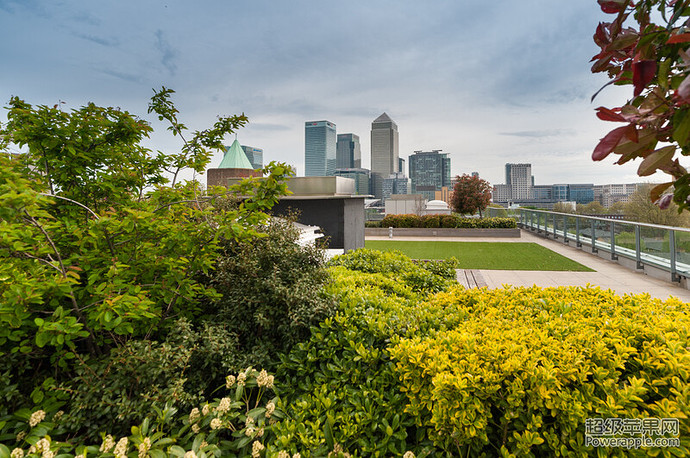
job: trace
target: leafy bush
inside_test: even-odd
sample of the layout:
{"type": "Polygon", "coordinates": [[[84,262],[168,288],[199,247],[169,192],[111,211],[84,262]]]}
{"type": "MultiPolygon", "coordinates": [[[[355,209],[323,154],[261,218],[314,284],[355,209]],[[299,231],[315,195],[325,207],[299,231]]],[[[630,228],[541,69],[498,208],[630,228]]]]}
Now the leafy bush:
{"type": "Polygon", "coordinates": [[[465,218],[456,214],[448,215],[429,215],[419,216],[411,214],[406,214],[402,215],[387,215],[380,223],[380,227],[409,228],[513,228],[517,227],[516,221],[511,218],[500,218],[496,217],[478,218],[465,218]]]}
{"type": "Polygon", "coordinates": [[[299,232],[288,220],[273,219],[263,228],[263,236],[244,240],[226,240],[211,283],[221,296],[205,310],[216,321],[224,323],[237,336],[238,354],[245,356],[242,366],[252,364],[267,367],[277,361],[277,354],[288,351],[292,345],[309,338],[309,329],[333,314],[336,308],[336,302],[324,289],[329,277],[324,266],[324,251],[313,245],[301,246],[297,243],[299,232]]]}
{"type": "MultiPolygon", "coordinates": [[[[425,427],[415,426],[414,418],[404,412],[407,400],[401,391],[388,350],[389,345],[401,336],[427,332],[440,324],[440,320],[428,318],[429,311],[417,305],[430,293],[448,288],[454,281],[438,276],[399,253],[384,253],[368,250],[358,250],[333,259],[329,270],[334,280],[330,287],[340,304],[338,313],[313,329],[311,339],[299,345],[284,358],[278,374],[287,383],[280,395],[290,403],[286,410],[289,419],[275,426],[281,446],[291,445],[293,452],[301,448],[317,456],[324,455],[337,444],[344,450],[357,456],[399,456],[408,450],[414,450],[418,457],[425,456],[437,450],[426,437],[425,427]],[[419,283],[420,278],[430,279],[419,283]]],[[[442,314],[432,313],[436,318],[442,314]]]]}
{"type": "MultiPolygon", "coordinates": [[[[686,305],[675,299],[664,302],[644,296],[616,296],[610,291],[588,288],[524,288],[493,290],[468,290],[458,287],[430,298],[425,306],[445,310],[446,330],[401,341],[389,351],[396,362],[402,390],[411,398],[405,411],[415,416],[418,423],[434,430],[429,436],[438,447],[458,455],[469,456],[514,454],[535,456],[588,455],[593,449],[584,446],[585,418],[686,418],[690,412],[687,390],[690,367],[690,320],[686,312],[686,305]]],[[[681,420],[680,438],[689,437],[690,425],[681,420]]],[[[687,454],[687,442],[684,438],[684,446],[673,452],[687,454]]]]}
{"type": "Polygon", "coordinates": [[[117,428],[128,433],[116,433],[110,429],[104,429],[101,442],[69,439],[62,431],[63,415],[61,411],[36,409],[23,409],[0,421],[0,457],[33,456],[56,456],[69,457],[90,455],[123,457],[127,456],[176,457],[239,456],[258,456],[265,451],[269,452],[265,444],[273,441],[276,422],[285,417],[280,408],[280,400],[274,396],[274,378],[266,372],[248,368],[235,375],[228,376],[224,385],[215,390],[224,392],[225,397],[217,398],[210,402],[204,400],[192,409],[181,411],[170,405],[159,407],[154,406],[148,416],[137,426],[117,428]]]}

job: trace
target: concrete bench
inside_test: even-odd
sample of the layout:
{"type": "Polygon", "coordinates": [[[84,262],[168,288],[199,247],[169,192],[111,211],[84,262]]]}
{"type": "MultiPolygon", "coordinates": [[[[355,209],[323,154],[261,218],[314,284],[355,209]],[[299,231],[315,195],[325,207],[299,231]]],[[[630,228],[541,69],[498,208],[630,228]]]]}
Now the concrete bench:
{"type": "Polygon", "coordinates": [[[466,288],[480,288],[488,286],[482,275],[478,270],[460,269],[456,269],[456,277],[458,282],[466,288]]]}

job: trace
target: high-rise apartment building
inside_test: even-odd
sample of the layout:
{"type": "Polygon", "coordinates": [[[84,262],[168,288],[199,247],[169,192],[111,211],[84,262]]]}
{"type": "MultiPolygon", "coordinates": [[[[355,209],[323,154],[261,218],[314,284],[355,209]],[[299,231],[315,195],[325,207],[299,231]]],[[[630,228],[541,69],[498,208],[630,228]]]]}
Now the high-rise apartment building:
{"type": "Polygon", "coordinates": [[[434,150],[429,152],[415,151],[414,154],[409,156],[409,177],[411,181],[411,194],[423,194],[427,200],[435,200],[435,193],[443,188],[451,186],[451,161],[448,153],[442,153],[441,150],[434,150]]]}
{"type": "Polygon", "coordinates": [[[311,121],[305,123],[305,176],[330,176],[334,174],[336,166],[336,124],[323,120],[321,121],[311,121]]]}
{"type": "Polygon", "coordinates": [[[374,120],[371,127],[371,160],[372,192],[376,198],[383,198],[382,190],[383,180],[387,178],[392,174],[399,172],[399,149],[398,126],[385,112],[374,120]]]}
{"type": "Polygon", "coordinates": [[[507,163],[505,166],[506,184],[510,186],[512,200],[526,200],[530,198],[530,190],[534,182],[531,172],[531,164],[517,164],[507,163]]]}
{"type": "Polygon", "coordinates": [[[336,168],[361,168],[361,149],[359,136],[351,133],[337,134],[336,157],[336,168]]]}
{"type": "Polygon", "coordinates": [[[262,149],[244,145],[240,145],[254,169],[263,169],[263,151],[262,149]]]}

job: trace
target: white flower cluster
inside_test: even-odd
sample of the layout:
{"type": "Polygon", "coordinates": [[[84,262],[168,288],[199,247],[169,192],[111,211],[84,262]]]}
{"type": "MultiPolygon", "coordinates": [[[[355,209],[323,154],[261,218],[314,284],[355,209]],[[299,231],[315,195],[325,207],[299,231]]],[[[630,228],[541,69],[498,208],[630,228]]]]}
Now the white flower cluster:
{"type": "Polygon", "coordinates": [[[403,456],[403,458],[415,458],[415,454],[411,451],[407,451],[403,456]]]}
{"type": "Polygon", "coordinates": [[[196,408],[193,408],[189,415],[189,423],[191,424],[196,422],[200,417],[200,413],[199,409],[195,407],[196,408]]]}
{"type": "Polygon", "coordinates": [[[275,405],[273,402],[269,402],[266,406],[266,410],[265,415],[266,418],[270,418],[273,413],[275,410],[275,405]]]}
{"type": "Polygon", "coordinates": [[[226,388],[229,389],[236,383],[236,377],[233,375],[228,375],[226,378],[226,388]]]}
{"type": "Polygon", "coordinates": [[[267,373],[266,370],[262,370],[257,377],[257,385],[260,387],[272,388],[274,384],[274,376],[267,373]]]}
{"type": "Polygon", "coordinates": [[[258,441],[254,441],[252,445],[252,458],[259,458],[260,456],[261,451],[262,451],[266,448],[258,441]]]}
{"type": "Polygon", "coordinates": [[[115,444],[114,439],[112,435],[108,435],[104,437],[104,438],[100,448],[100,452],[107,453],[113,448],[115,444]]]}
{"type": "Polygon", "coordinates": [[[32,413],[29,420],[29,424],[32,428],[39,424],[40,422],[44,420],[46,415],[44,411],[42,410],[37,410],[36,412],[32,413]]]}
{"type": "Polygon", "coordinates": [[[128,438],[126,437],[122,437],[117,443],[113,452],[116,458],[126,458],[127,456],[128,442],[128,438]]]}
{"type": "Polygon", "coordinates": [[[146,458],[151,447],[151,441],[149,437],[146,437],[139,446],[138,448],[139,452],[138,454],[138,458],[146,458]]]}
{"type": "Polygon", "coordinates": [[[223,414],[229,412],[231,407],[231,399],[226,397],[221,399],[216,409],[216,410],[219,414],[223,414]]]}
{"type": "Polygon", "coordinates": [[[28,451],[28,455],[36,454],[40,453],[42,458],[54,458],[54,453],[50,449],[50,442],[48,438],[43,438],[36,442],[36,444],[31,446],[28,451]]]}
{"type": "Polygon", "coordinates": [[[246,381],[246,374],[244,373],[240,373],[237,377],[237,384],[240,386],[244,386],[246,381]]]}
{"type": "Polygon", "coordinates": [[[211,420],[210,426],[212,430],[216,430],[221,428],[222,426],[222,420],[218,418],[215,418],[211,420]]]}
{"type": "Polygon", "coordinates": [[[197,456],[195,452],[193,451],[188,451],[184,454],[183,458],[197,458],[197,456]]]}
{"type": "Polygon", "coordinates": [[[10,456],[10,458],[23,458],[24,456],[24,451],[20,448],[14,448],[11,453],[10,456]]]}

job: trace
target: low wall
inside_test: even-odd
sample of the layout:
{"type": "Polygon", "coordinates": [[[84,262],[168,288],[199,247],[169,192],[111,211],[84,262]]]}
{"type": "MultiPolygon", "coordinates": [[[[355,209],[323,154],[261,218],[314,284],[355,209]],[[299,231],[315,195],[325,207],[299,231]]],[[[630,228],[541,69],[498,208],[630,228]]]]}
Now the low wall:
{"type": "MultiPolygon", "coordinates": [[[[477,237],[516,238],[520,237],[520,228],[392,228],[393,236],[446,237],[477,237]]],[[[390,228],[365,228],[365,236],[377,236],[382,237],[389,236],[390,228]]]]}

